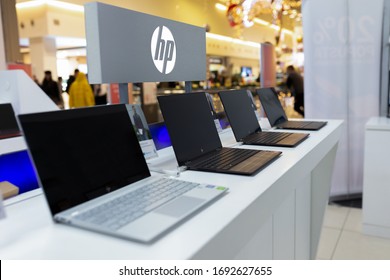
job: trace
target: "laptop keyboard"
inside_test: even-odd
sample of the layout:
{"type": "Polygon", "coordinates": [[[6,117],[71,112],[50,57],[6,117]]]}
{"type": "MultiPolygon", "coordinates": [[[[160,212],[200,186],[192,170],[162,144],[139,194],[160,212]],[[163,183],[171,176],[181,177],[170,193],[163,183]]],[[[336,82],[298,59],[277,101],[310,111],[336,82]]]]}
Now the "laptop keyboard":
{"type": "Polygon", "coordinates": [[[283,123],[279,126],[284,127],[299,129],[297,128],[303,128],[309,124],[308,122],[298,121],[296,122],[292,121],[288,121],[283,123]]]}
{"type": "Polygon", "coordinates": [[[270,144],[274,144],[291,135],[291,133],[287,133],[269,132],[261,132],[259,133],[253,134],[244,139],[246,144],[257,143],[270,144]]]}
{"type": "Polygon", "coordinates": [[[200,167],[208,169],[224,170],[228,170],[245,160],[259,152],[259,151],[254,150],[227,148],[222,148],[218,153],[204,161],[198,163],[193,167],[200,167]]]}
{"type": "Polygon", "coordinates": [[[128,224],[165,203],[200,185],[200,184],[176,180],[164,178],[162,178],[157,181],[147,185],[110,201],[76,216],[76,219],[98,225],[105,226],[111,229],[116,230],[128,224]]]}

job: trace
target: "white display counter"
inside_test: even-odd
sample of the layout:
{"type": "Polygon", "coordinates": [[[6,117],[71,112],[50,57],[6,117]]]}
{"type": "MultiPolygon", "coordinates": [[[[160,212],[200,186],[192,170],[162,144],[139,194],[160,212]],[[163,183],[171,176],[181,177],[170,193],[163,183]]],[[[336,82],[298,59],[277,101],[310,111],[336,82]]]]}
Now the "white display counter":
{"type": "MultiPolygon", "coordinates": [[[[180,175],[181,179],[225,186],[230,189],[226,195],[152,244],[146,245],[59,224],[53,222],[43,195],[39,194],[31,198],[16,202],[9,201],[5,207],[7,218],[0,221],[0,259],[7,259],[311,259],[315,258],[322,225],[325,208],[328,201],[333,165],[342,128],[342,121],[330,120],[326,126],[319,131],[309,133],[310,137],[296,148],[281,148],[258,146],[239,146],[247,148],[284,151],[282,156],[255,176],[251,177],[202,172],[186,171],[180,175]]],[[[168,148],[160,151],[160,157],[154,161],[154,166],[171,166],[174,159],[172,149],[168,148]]],[[[220,135],[225,146],[235,145],[235,140],[229,128],[220,135]]]]}
{"type": "Polygon", "coordinates": [[[15,137],[3,139],[0,140],[0,155],[11,153],[27,149],[24,138],[21,136],[17,137],[15,137]]]}
{"type": "Polygon", "coordinates": [[[385,117],[373,117],[366,123],[364,159],[363,200],[363,232],[367,234],[383,237],[390,238],[390,174],[389,169],[390,151],[389,147],[390,141],[390,119],[385,117]]]}

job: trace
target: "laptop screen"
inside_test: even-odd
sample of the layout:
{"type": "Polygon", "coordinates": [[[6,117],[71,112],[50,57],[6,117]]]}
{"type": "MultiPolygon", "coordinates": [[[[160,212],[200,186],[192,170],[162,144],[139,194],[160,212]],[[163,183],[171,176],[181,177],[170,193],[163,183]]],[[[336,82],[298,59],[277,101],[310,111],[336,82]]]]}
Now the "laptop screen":
{"type": "Polygon", "coordinates": [[[266,113],[271,126],[273,126],[277,124],[288,120],[286,115],[282,107],[278,98],[277,94],[273,88],[263,88],[256,90],[256,91],[260,99],[260,101],[266,113]]]}
{"type": "Polygon", "coordinates": [[[197,157],[222,147],[220,140],[205,93],[193,93],[179,94],[167,96],[159,96],[158,99],[165,123],[167,127],[175,154],[179,165],[183,165],[187,162],[192,160],[197,157]]]}
{"type": "Polygon", "coordinates": [[[237,141],[240,141],[247,136],[261,130],[256,116],[252,106],[252,102],[248,96],[246,90],[231,90],[229,91],[223,91],[219,92],[219,95],[228,118],[234,134],[237,141]]]}
{"type": "Polygon", "coordinates": [[[87,108],[21,115],[19,118],[31,156],[53,215],[57,213],[142,179],[150,176],[149,171],[125,106],[121,105],[99,106],[87,108]]]}
{"type": "Polygon", "coordinates": [[[4,104],[0,104],[0,135],[5,134],[12,132],[16,132],[20,130],[19,129],[16,119],[14,111],[11,104],[10,103],[6,103],[4,104]]]}

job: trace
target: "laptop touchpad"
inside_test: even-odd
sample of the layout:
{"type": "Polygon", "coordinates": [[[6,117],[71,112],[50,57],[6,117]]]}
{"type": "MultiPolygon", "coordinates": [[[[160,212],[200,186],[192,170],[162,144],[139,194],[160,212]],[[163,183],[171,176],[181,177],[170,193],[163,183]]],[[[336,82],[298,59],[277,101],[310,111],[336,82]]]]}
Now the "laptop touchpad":
{"type": "Polygon", "coordinates": [[[160,208],[155,210],[154,212],[174,217],[178,218],[184,215],[185,215],[194,209],[195,209],[200,205],[206,201],[203,199],[196,198],[187,196],[183,196],[160,208]]]}

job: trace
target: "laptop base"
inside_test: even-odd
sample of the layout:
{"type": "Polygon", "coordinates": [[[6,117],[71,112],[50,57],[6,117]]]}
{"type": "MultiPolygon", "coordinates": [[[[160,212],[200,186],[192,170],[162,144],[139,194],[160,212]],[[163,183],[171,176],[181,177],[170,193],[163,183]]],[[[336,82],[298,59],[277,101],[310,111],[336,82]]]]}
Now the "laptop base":
{"type": "Polygon", "coordinates": [[[293,133],[273,132],[260,132],[253,134],[243,139],[243,144],[248,145],[259,145],[266,146],[287,147],[295,147],[308,138],[309,134],[305,133],[293,133]],[[267,135],[273,136],[271,135],[276,134],[282,136],[286,136],[281,139],[282,140],[272,141],[268,141],[267,139],[263,139],[268,137],[263,137],[263,135],[269,136],[267,135]]]}
{"type": "MultiPolygon", "coordinates": [[[[242,158],[241,162],[238,162],[233,166],[224,165],[218,166],[218,164],[213,166],[208,166],[207,164],[203,164],[202,159],[199,159],[186,165],[187,169],[197,171],[203,171],[210,172],[231,174],[240,175],[245,175],[249,176],[254,175],[277,159],[282,153],[278,151],[251,150],[246,149],[221,148],[224,150],[229,150],[251,152],[250,156],[242,158]]],[[[234,163],[234,160],[230,161],[234,163]]]]}
{"type": "MultiPolygon", "coordinates": [[[[87,222],[77,217],[83,213],[67,211],[67,213],[60,213],[54,217],[57,222],[101,233],[143,243],[151,243],[163,235],[168,231],[173,229],[180,224],[186,221],[189,216],[194,215],[200,210],[223,195],[227,188],[212,185],[200,184],[196,184],[196,186],[190,190],[185,192],[177,197],[166,202],[162,202],[148,213],[144,214],[130,223],[125,224],[119,228],[114,230],[110,227],[101,223],[92,221],[87,222]]],[[[181,180],[171,179],[166,178],[165,180],[172,184],[182,182],[181,180]]],[[[144,184],[150,184],[147,182],[153,182],[154,178],[151,177],[144,180],[144,184]]]]}
{"type": "Polygon", "coordinates": [[[318,130],[325,126],[327,123],[328,122],[308,121],[287,121],[276,125],[276,128],[281,129],[301,130],[317,131],[318,130]]]}

